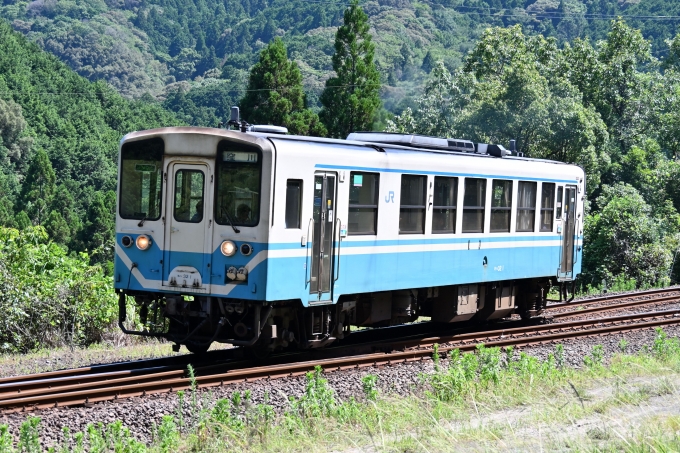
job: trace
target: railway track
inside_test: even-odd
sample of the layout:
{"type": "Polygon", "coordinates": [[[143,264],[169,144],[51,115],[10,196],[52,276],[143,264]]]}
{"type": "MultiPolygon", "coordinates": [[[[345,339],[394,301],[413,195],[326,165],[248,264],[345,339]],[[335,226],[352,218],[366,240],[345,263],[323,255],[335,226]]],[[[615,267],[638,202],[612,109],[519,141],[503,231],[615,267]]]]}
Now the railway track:
{"type": "Polygon", "coordinates": [[[472,351],[482,342],[489,347],[521,347],[566,341],[577,338],[603,335],[680,324],[680,309],[675,309],[594,319],[582,319],[548,324],[514,327],[506,327],[489,331],[460,333],[414,338],[371,345],[377,352],[339,357],[255,366],[246,362],[196,366],[194,378],[187,377],[186,370],[172,367],[143,368],[135,370],[78,374],[76,370],[68,370],[68,375],[45,373],[38,377],[33,376],[0,379],[0,413],[7,413],[41,409],[89,404],[105,401],[186,390],[193,387],[206,388],[261,379],[271,379],[303,375],[318,365],[329,371],[395,364],[431,358],[433,344],[437,343],[441,352],[453,350],[472,351]]]}
{"type": "Polygon", "coordinates": [[[567,303],[549,304],[543,314],[553,319],[557,319],[596,314],[605,312],[637,308],[649,305],[668,304],[680,302],[680,287],[674,287],[631,293],[605,296],[567,303]],[[591,305],[599,305],[592,308],[591,305]]]}

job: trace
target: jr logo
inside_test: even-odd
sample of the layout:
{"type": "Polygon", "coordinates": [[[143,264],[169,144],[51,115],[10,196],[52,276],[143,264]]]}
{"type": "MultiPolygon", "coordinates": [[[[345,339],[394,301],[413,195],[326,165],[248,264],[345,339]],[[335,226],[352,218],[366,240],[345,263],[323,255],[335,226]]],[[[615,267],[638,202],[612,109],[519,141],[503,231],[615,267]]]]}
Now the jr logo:
{"type": "Polygon", "coordinates": [[[394,191],[389,191],[389,192],[385,197],[385,202],[388,203],[394,203],[394,191]]]}

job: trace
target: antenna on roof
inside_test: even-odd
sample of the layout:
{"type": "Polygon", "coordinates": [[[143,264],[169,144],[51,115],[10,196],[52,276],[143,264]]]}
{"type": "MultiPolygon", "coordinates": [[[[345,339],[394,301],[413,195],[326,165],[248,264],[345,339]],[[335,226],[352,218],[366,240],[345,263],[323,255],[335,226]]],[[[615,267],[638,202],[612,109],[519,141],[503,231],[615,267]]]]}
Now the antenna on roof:
{"type": "Polygon", "coordinates": [[[238,128],[243,132],[246,132],[249,125],[246,121],[240,120],[240,109],[236,106],[232,106],[230,113],[230,119],[227,123],[228,126],[234,126],[238,128]]]}

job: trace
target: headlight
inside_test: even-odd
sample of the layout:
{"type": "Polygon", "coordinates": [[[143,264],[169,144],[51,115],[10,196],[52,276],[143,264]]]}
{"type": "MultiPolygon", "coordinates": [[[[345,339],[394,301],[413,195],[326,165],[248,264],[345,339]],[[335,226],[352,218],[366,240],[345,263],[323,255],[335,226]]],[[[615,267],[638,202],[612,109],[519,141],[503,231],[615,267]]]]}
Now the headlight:
{"type": "Polygon", "coordinates": [[[121,244],[125,247],[130,247],[133,243],[134,242],[130,236],[126,235],[121,238],[121,244]]]}
{"type": "Polygon", "coordinates": [[[137,248],[141,250],[145,250],[149,248],[151,244],[151,240],[148,236],[144,235],[139,235],[136,240],[136,244],[137,248]]]}
{"type": "Polygon", "coordinates": [[[224,240],[220,247],[222,254],[228,257],[229,257],[234,255],[237,249],[235,243],[229,240],[224,240]]]}

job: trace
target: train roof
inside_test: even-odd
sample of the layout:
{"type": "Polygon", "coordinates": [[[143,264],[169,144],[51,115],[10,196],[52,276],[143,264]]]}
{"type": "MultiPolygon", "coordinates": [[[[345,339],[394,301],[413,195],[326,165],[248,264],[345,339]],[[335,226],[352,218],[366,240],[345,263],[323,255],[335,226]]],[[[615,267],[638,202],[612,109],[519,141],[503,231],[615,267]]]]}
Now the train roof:
{"type": "MultiPolygon", "coordinates": [[[[432,155],[447,155],[453,157],[468,157],[497,160],[522,161],[570,166],[575,165],[553,160],[530,158],[529,157],[508,155],[500,157],[474,152],[453,152],[444,149],[428,148],[413,146],[401,145],[394,142],[389,143],[385,142],[339,139],[292,135],[284,135],[280,133],[262,132],[243,132],[218,128],[186,126],[166,127],[132,132],[125,135],[121,140],[121,146],[124,142],[141,140],[146,138],[166,136],[180,134],[212,136],[214,140],[229,139],[265,146],[274,141],[289,141],[357,147],[372,151],[385,152],[426,153],[432,155]]],[[[356,137],[361,134],[349,134],[356,137]]],[[[389,134],[377,133],[381,136],[389,134]]],[[[171,149],[169,154],[174,154],[171,149]]]]}

